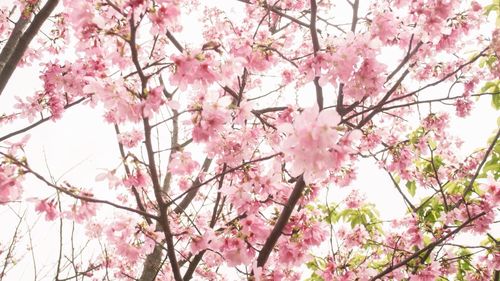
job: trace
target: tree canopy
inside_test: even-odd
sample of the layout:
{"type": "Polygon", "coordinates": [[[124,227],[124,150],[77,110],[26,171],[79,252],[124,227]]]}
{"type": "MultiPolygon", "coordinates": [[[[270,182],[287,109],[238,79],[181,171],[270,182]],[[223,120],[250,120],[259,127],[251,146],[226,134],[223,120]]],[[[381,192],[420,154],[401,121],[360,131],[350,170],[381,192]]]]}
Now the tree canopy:
{"type": "Polygon", "coordinates": [[[500,130],[484,127],[489,135],[476,150],[467,150],[451,126],[487,111],[498,117],[500,106],[500,27],[500,3],[453,0],[223,0],[11,0],[0,4],[0,212],[7,231],[0,238],[0,280],[20,280],[15,270],[21,260],[32,260],[34,280],[311,280],[411,280],[500,280],[498,234],[500,130]],[[370,183],[373,189],[396,194],[405,210],[386,219],[358,186],[357,179],[370,183]],[[57,229],[58,236],[47,261],[36,257],[32,238],[45,235],[34,224],[57,229]],[[99,162],[87,162],[90,169],[74,164],[86,161],[80,152],[99,146],[99,162]],[[35,149],[43,131],[47,142],[56,141],[57,147],[47,154],[35,149]],[[99,141],[77,146],[70,139],[73,134],[93,136],[99,141]],[[387,177],[385,182],[374,181],[369,170],[360,168],[364,163],[387,177]],[[65,124],[54,132],[48,129],[55,124],[65,124]],[[27,219],[27,213],[36,214],[36,221],[27,219]],[[37,90],[24,91],[27,84],[37,90]],[[27,250],[19,246],[29,242],[27,250]]]}

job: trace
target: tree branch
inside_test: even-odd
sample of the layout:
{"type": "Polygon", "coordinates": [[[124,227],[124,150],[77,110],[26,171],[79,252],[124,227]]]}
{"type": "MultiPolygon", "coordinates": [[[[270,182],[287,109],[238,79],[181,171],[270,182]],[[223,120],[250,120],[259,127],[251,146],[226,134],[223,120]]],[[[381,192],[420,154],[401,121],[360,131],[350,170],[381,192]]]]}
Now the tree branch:
{"type": "Polygon", "coordinates": [[[19,166],[25,169],[25,171],[33,175],[40,180],[49,186],[55,189],[76,199],[79,199],[86,202],[96,203],[100,203],[112,206],[116,208],[136,213],[142,216],[151,218],[158,221],[159,217],[142,211],[111,202],[106,200],[97,199],[92,197],[80,195],[71,190],[60,186],[55,185],[46,179],[41,175],[33,170],[27,165],[21,162],[12,156],[4,153],[0,151],[0,154],[9,159],[14,163],[19,166]]]}
{"type": "Polygon", "coordinates": [[[431,243],[425,247],[415,252],[411,255],[400,262],[389,267],[369,280],[372,281],[376,280],[405,265],[412,260],[417,257],[421,254],[427,251],[432,251],[432,249],[460,231],[467,226],[472,222],[487,213],[482,212],[477,215],[471,218],[470,218],[457,228],[441,238],[431,243]]]}
{"type": "Polygon", "coordinates": [[[267,261],[275,245],[282,233],[282,231],[286,225],[292,213],[294,208],[301,196],[304,189],[306,185],[303,179],[303,176],[299,176],[297,180],[294,188],[278,219],[271,233],[267,239],[258,256],[257,261],[257,267],[263,267],[267,261]]]}
{"type": "MultiPolygon", "coordinates": [[[[317,8],[317,4],[315,0],[311,0],[310,2],[311,8],[311,19],[310,30],[313,46],[314,56],[316,57],[317,56],[317,52],[320,50],[320,46],[319,42],[316,28],[317,8]]],[[[323,94],[321,86],[319,84],[319,77],[320,73],[315,73],[314,83],[316,91],[316,97],[318,106],[320,111],[323,109],[323,94]]]]}
{"type": "MultiPolygon", "coordinates": [[[[23,128],[8,134],[1,137],[0,138],[0,142],[8,139],[12,137],[30,130],[31,129],[51,119],[52,115],[51,116],[42,118],[36,122],[29,125],[23,128]]],[[[71,107],[80,103],[86,99],[85,97],[79,99],[74,102],[67,104],[63,109],[67,109],[71,107]]]]}
{"type": "Polygon", "coordinates": [[[0,54],[0,74],[4,67],[14,51],[15,51],[16,46],[20,39],[30,19],[29,17],[25,17],[21,12],[20,18],[16,23],[14,28],[7,41],[0,54]]]}
{"type": "Polygon", "coordinates": [[[43,24],[53,11],[59,2],[59,0],[48,0],[44,6],[37,15],[36,14],[32,22],[25,32],[21,37],[17,43],[14,50],[3,68],[0,74],[0,95],[1,95],[14,71],[19,63],[33,38],[35,37],[43,24]]]}

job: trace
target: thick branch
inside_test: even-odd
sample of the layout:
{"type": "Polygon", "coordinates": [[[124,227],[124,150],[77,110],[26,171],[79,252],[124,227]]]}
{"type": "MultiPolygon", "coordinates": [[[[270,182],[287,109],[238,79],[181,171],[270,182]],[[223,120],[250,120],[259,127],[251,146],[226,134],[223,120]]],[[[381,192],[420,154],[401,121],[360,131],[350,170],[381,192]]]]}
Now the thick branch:
{"type": "Polygon", "coordinates": [[[189,205],[195,197],[198,192],[201,185],[200,179],[201,173],[203,173],[207,172],[209,168],[212,161],[213,160],[209,158],[205,158],[205,160],[202,166],[201,172],[193,183],[191,188],[190,189],[190,190],[180,203],[178,204],[174,210],[175,213],[182,213],[189,205]]]}
{"type": "Polygon", "coordinates": [[[293,190],[278,219],[272,231],[261,250],[257,259],[257,267],[263,267],[267,261],[275,245],[282,233],[282,231],[288,222],[293,210],[301,196],[304,189],[306,185],[301,175],[297,180],[297,181],[293,190]]]}
{"type": "Polygon", "coordinates": [[[21,15],[7,41],[0,54],[0,73],[1,73],[4,67],[14,51],[15,51],[16,46],[20,39],[26,27],[29,22],[30,18],[21,15]]]}
{"type": "Polygon", "coordinates": [[[173,236],[170,228],[168,215],[167,210],[168,208],[162,196],[162,189],[160,184],[157,170],[155,161],[151,138],[151,127],[147,118],[144,118],[143,121],[144,126],[145,144],[147,152],[148,158],[148,165],[149,171],[153,185],[154,192],[160,213],[160,219],[159,221],[162,227],[165,234],[165,238],[167,246],[167,253],[173,274],[176,281],[182,281],[182,277],[175,253],[175,246],[173,240],[173,236]]]}
{"type": "MultiPolygon", "coordinates": [[[[311,0],[310,2],[311,6],[311,19],[310,30],[313,46],[314,56],[316,57],[317,56],[317,52],[320,50],[320,46],[319,42],[316,28],[317,8],[317,4],[315,0],[311,0]]],[[[315,75],[314,82],[316,93],[316,97],[318,106],[320,111],[323,109],[323,94],[321,86],[319,84],[319,77],[320,73],[316,73],[315,75]]]]}
{"type": "Polygon", "coordinates": [[[352,6],[353,10],[351,26],[351,32],[355,33],[356,27],[358,20],[359,1],[360,0],[355,0],[352,6]]]}
{"type": "Polygon", "coordinates": [[[181,44],[176,39],[170,31],[167,31],[166,36],[167,34],[167,38],[169,38],[169,39],[174,45],[177,49],[178,51],[182,53],[184,49],[183,48],[181,44]]]}
{"type": "Polygon", "coordinates": [[[358,129],[362,127],[372,119],[377,113],[381,111],[382,107],[387,101],[390,97],[397,89],[401,84],[405,77],[409,74],[409,70],[407,69],[406,69],[398,80],[375,107],[372,112],[371,112],[364,118],[358,123],[357,127],[358,129]]]}
{"type": "Polygon", "coordinates": [[[1,95],[7,84],[9,80],[32,40],[37,34],[39,30],[43,24],[47,19],[53,11],[59,2],[59,0],[48,0],[47,2],[37,15],[34,18],[32,22],[23,35],[22,35],[17,44],[14,51],[6,63],[0,74],[0,95],[1,95]]]}

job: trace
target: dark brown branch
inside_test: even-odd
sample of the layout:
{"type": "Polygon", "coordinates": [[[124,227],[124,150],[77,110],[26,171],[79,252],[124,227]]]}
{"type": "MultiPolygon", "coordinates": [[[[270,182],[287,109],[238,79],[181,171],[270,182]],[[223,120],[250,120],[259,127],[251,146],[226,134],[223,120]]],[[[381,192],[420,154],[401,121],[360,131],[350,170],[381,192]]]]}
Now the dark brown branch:
{"type": "MultiPolygon", "coordinates": [[[[410,49],[409,49],[407,54],[396,68],[390,73],[386,79],[386,82],[390,80],[394,75],[398,73],[407,62],[415,55],[418,50],[423,44],[423,42],[419,42],[415,48],[410,52],[410,49]]],[[[411,48],[411,43],[413,39],[413,34],[410,41],[410,46],[411,48]]]]}
{"type": "Polygon", "coordinates": [[[170,31],[167,31],[166,36],[167,34],[167,38],[169,38],[169,39],[174,45],[177,49],[178,51],[182,53],[184,49],[183,48],[181,45],[173,35],[170,31]]]}
{"type": "MultiPolygon", "coordinates": [[[[139,193],[136,187],[132,185],[132,191],[134,195],[137,205],[139,209],[140,210],[144,212],[148,212],[147,211],[142,201],[139,193]]],[[[122,143],[118,141],[118,145],[120,154],[124,163],[124,168],[127,175],[128,176],[132,175],[129,166],[125,163],[126,157],[124,147],[122,143]]],[[[121,135],[120,134],[119,126],[116,124],[114,124],[115,131],[117,136],[121,135]]],[[[146,221],[150,226],[152,224],[152,220],[150,218],[146,217],[145,216],[146,221]]]]}
{"type": "Polygon", "coordinates": [[[42,9],[35,16],[33,20],[25,32],[21,37],[17,43],[14,50],[5,65],[0,74],[0,95],[1,95],[14,71],[19,63],[32,40],[37,34],[43,24],[47,19],[53,11],[59,2],[59,0],[48,0],[42,9]]]}
{"type": "MultiPolygon", "coordinates": [[[[0,138],[0,142],[8,139],[12,137],[30,130],[31,129],[51,119],[52,116],[48,116],[50,117],[45,117],[41,119],[36,122],[29,125],[23,128],[8,134],[1,137],[0,138]]],[[[67,109],[84,101],[87,98],[81,98],[74,102],[67,104],[63,109],[67,109]]]]}
{"type": "Polygon", "coordinates": [[[138,75],[141,81],[142,89],[142,93],[143,95],[146,89],[148,79],[145,75],[139,61],[136,40],[136,35],[137,27],[135,24],[135,20],[134,13],[132,10],[132,14],[129,21],[131,35],[130,33],[130,40],[127,41],[131,50],[131,57],[135,67],[138,75]]]}
{"type": "Polygon", "coordinates": [[[157,171],[156,166],[152,144],[151,135],[151,129],[148,118],[144,118],[143,120],[145,140],[145,144],[147,152],[148,160],[148,165],[149,171],[153,185],[154,192],[160,213],[159,215],[160,219],[159,221],[163,229],[167,246],[167,253],[173,274],[176,281],[182,281],[182,277],[178,263],[175,251],[175,246],[173,240],[173,236],[170,228],[168,215],[167,211],[168,207],[165,202],[162,196],[162,188],[159,181],[159,176],[157,171]]]}
{"type": "MultiPolygon", "coordinates": [[[[310,28],[310,25],[284,13],[275,7],[271,6],[264,2],[263,4],[263,8],[264,8],[267,10],[269,10],[276,14],[280,16],[288,19],[291,21],[304,27],[310,28]]],[[[236,0],[238,1],[247,4],[253,4],[248,0],[236,0]]]]}
{"type": "Polygon", "coordinates": [[[364,118],[360,121],[356,127],[358,128],[358,129],[362,127],[372,119],[377,113],[381,111],[382,107],[390,97],[397,89],[400,85],[404,79],[409,73],[409,71],[407,68],[400,77],[382,99],[375,107],[372,112],[371,112],[364,118]]]}
{"type": "Polygon", "coordinates": [[[405,202],[406,202],[413,212],[417,211],[415,207],[411,202],[402,191],[399,185],[396,180],[389,171],[386,170],[390,177],[395,187],[402,196],[405,202]]]}
{"type": "Polygon", "coordinates": [[[405,95],[401,96],[398,97],[388,101],[387,104],[399,100],[412,96],[415,94],[420,92],[430,87],[431,87],[435,86],[448,79],[460,71],[465,67],[473,63],[483,56],[485,52],[490,48],[488,47],[484,49],[480,52],[480,53],[466,63],[465,63],[461,65],[456,69],[452,72],[446,75],[442,78],[434,82],[428,84],[420,88],[405,95]]]}
{"type": "MultiPolygon", "coordinates": [[[[384,111],[392,109],[421,104],[427,103],[440,102],[453,100],[463,98],[463,96],[456,96],[452,97],[448,97],[425,100],[422,100],[411,102],[405,104],[401,104],[392,106],[385,107],[380,111],[384,111]]],[[[500,94],[500,92],[497,92],[493,93],[483,93],[473,94],[470,96],[474,97],[477,97],[487,95],[496,95],[500,94]]]]}
{"type": "Polygon", "coordinates": [[[286,225],[298,201],[299,200],[306,185],[304,181],[302,176],[299,176],[297,180],[293,190],[276,223],[260,252],[257,259],[257,267],[263,267],[267,261],[275,245],[282,233],[282,231],[286,225]]]}
{"type": "Polygon", "coordinates": [[[500,136],[500,130],[498,130],[491,144],[485,153],[481,162],[478,166],[473,176],[468,185],[464,190],[462,194],[463,198],[457,202],[456,206],[458,206],[464,202],[464,199],[467,194],[472,190],[473,186],[474,183],[478,176],[482,168],[489,156],[489,155],[496,145],[498,140],[500,136]]]}
{"type": "MultiPolygon", "coordinates": [[[[317,53],[320,49],[319,39],[318,38],[316,26],[317,12],[317,4],[315,0],[311,0],[310,2],[311,8],[311,17],[310,30],[313,46],[314,55],[316,58],[317,54],[317,53]]],[[[315,73],[314,84],[315,86],[317,103],[320,111],[323,109],[323,94],[321,86],[319,84],[319,77],[320,73],[315,73]]]]}
{"type": "Polygon", "coordinates": [[[16,46],[20,39],[30,19],[29,17],[25,17],[25,15],[21,14],[19,19],[16,23],[14,28],[0,54],[0,74],[4,67],[11,56],[11,55],[15,50],[16,46]]]}
{"type": "Polygon", "coordinates": [[[369,280],[372,281],[376,280],[405,265],[412,260],[416,258],[421,254],[425,252],[430,251],[437,246],[466,227],[475,220],[486,214],[485,212],[482,212],[477,215],[471,218],[470,218],[461,225],[454,230],[449,233],[445,235],[441,238],[431,243],[425,247],[415,252],[411,255],[400,262],[396,264],[390,266],[369,280]]]}
{"type": "Polygon", "coordinates": [[[353,4],[352,5],[353,12],[352,17],[351,28],[351,32],[355,33],[356,27],[358,20],[359,1],[360,0],[355,0],[353,4]]]}
{"type": "Polygon", "coordinates": [[[226,171],[219,174],[215,175],[207,180],[196,185],[191,186],[191,187],[176,197],[170,200],[167,204],[167,206],[169,206],[173,204],[178,200],[194,190],[195,190],[208,183],[228,173],[230,173],[239,169],[246,166],[246,165],[254,163],[271,159],[282,153],[276,153],[271,155],[264,157],[248,161],[241,164],[233,168],[227,169],[226,171]]]}
{"type": "Polygon", "coordinates": [[[268,108],[252,110],[251,112],[256,115],[258,115],[271,112],[282,111],[288,108],[289,107],[270,107],[268,108]]]}
{"type": "Polygon", "coordinates": [[[179,214],[183,212],[189,205],[195,197],[198,192],[199,188],[201,185],[200,179],[201,173],[206,173],[208,170],[212,161],[213,160],[209,158],[205,158],[200,174],[198,175],[196,179],[193,183],[191,189],[183,199],[176,207],[174,210],[174,212],[179,214]]]}
{"type": "MultiPolygon", "coordinates": [[[[403,99],[410,97],[426,89],[437,85],[451,77],[460,71],[465,67],[473,63],[478,59],[484,55],[484,53],[490,48],[485,48],[476,56],[468,62],[463,64],[456,69],[452,72],[446,75],[442,78],[434,82],[428,84],[416,90],[404,95],[396,97],[390,100],[385,101],[384,104],[380,103],[369,108],[363,110],[351,115],[344,121],[348,121],[353,118],[371,111],[376,111],[374,115],[382,110],[381,106],[403,99]]],[[[400,84],[399,79],[395,84],[395,86],[400,84]]],[[[407,69],[403,75],[407,75],[408,69],[407,69]]],[[[367,123],[370,120],[365,118],[367,123]]]]}
{"type": "Polygon", "coordinates": [[[105,200],[97,199],[93,197],[88,196],[80,195],[73,191],[64,187],[59,186],[52,183],[46,179],[41,175],[33,170],[27,165],[21,162],[12,156],[9,155],[2,152],[0,154],[9,159],[14,163],[19,166],[25,169],[25,173],[26,172],[31,174],[43,182],[47,185],[59,191],[72,197],[86,202],[95,203],[100,203],[112,206],[116,208],[136,213],[142,216],[151,218],[152,219],[157,220],[160,219],[156,216],[139,210],[124,206],[122,204],[118,204],[105,200]]]}

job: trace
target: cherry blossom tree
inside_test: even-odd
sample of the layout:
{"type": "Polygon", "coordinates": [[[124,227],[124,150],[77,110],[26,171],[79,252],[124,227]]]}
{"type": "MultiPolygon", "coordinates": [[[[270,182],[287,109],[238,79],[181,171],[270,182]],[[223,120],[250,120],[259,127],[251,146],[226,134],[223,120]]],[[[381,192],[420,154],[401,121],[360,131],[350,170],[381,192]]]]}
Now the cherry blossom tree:
{"type": "MultiPolygon", "coordinates": [[[[451,132],[449,124],[466,119],[481,100],[489,99],[495,111],[500,108],[500,29],[489,28],[492,19],[500,10],[500,3],[451,0],[276,0],[179,1],[175,0],[14,0],[0,3],[0,103],[3,111],[0,116],[0,208],[24,205],[27,212],[36,212],[46,224],[61,221],[61,249],[64,242],[63,221],[81,230],[82,241],[99,241],[97,255],[59,253],[58,264],[44,277],[48,280],[407,280],[499,280],[500,260],[496,230],[500,198],[498,129],[475,151],[462,151],[462,141],[451,132]],[[98,116],[115,135],[114,146],[105,149],[113,165],[80,172],[94,181],[91,185],[54,178],[49,169],[35,164],[28,151],[31,133],[64,120],[76,107],[98,116]],[[385,174],[407,210],[390,221],[380,216],[375,205],[354,184],[357,179],[371,177],[359,171],[359,164],[370,160],[385,174]],[[8,90],[14,73],[30,67],[39,71],[31,76],[42,84],[36,92],[28,93],[8,90]],[[32,197],[35,182],[44,193],[32,197]],[[472,237],[473,244],[464,242],[465,236],[472,237]]],[[[0,241],[0,280],[18,280],[7,271],[14,266],[13,253],[21,232],[17,228],[10,241],[0,241]]]]}

